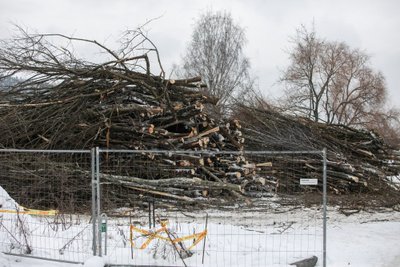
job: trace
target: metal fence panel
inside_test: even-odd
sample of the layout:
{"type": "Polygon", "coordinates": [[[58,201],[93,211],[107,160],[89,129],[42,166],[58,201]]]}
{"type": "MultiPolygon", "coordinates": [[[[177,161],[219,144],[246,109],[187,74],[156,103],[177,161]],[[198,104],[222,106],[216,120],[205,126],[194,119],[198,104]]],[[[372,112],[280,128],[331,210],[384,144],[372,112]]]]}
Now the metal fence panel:
{"type": "MultiPolygon", "coordinates": [[[[114,264],[128,264],[144,266],[285,266],[294,261],[316,255],[325,267],[325,254],[326,246],[325,237],[326,187],[324,169],[323,151],[273,152],[222,152],[146,151],[100,150],[98,154],[98,168],[96,176],[100,180],[101,190],[101,212],[107,214],[107,228],[99,228],[100,249],[114,264]],[[210,180],[218,180],[242,186],[247,195],[254,198],[253,203],[248,203],[247,199],[232,195],[222,188],[173,186],[162,188],[154,186],[154,181],[179,177],[196,177],[206,173],[210,180]],[[131,177],[152,181],[145,186],[131,177]]],[[[99,222],[99,226],[106,223],[104,216],[99,222]]]]}
{"type": "Polygon", "coordinates": [[[71,262],[82,262],[93,254],[93,228],[91,220],[92,200],[92,165],[91,154],[89,150],[74,151],[58,150],[47,151],[33,150],[12,150],[2,149],[0,155],[0,252],[71,262]]]}
{"type": "Polygon", "coordinates": [[[103,150],[98,149],[75,151],[61,150],[46,151],[32,150],[0,150],[0,251],[8,253],[62,261],[82,262],[92,255],[107,255],[111,263],[147,266],[284,266],[298,259],[316,255],[326,267],[326,151],[269,152],[153,151],[103,150]],[[240,186],[246,197],[225,188],[225,184],[240,186]],[[188,177],[195,182],[188,187],[188,177]],[[164,187],[157,186],[161,181],[164,187]]]}

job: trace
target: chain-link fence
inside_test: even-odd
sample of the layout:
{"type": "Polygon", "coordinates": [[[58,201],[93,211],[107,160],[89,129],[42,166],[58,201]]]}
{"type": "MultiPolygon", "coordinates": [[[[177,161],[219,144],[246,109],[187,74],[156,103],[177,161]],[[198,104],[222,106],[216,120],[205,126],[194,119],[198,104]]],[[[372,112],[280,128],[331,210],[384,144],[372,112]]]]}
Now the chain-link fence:
{"type": "Polygon", "coordinates": [[[18,150],[0,150],[0,252],[71,262],[82,262],[93,254],[92,250],[93,244],[92,240],[93,230],[91,219],[92,201],[91,197],[92,193],[91,185],[92,175],[92,159],[90,151],[62,151],[18,150]]]}
{"type": "Polygon", "coordinates": [[[319,267],[324,265],[324,168],[323,151],[283,152],[212,152],[98,150],[97,158],[99,163],[98,175],[101,186],[101,211],[107,214],[107,232],[102,233],[103,252],[117,264],[128,264],[144,266],[285,266],[300,259],[317,256],[320,262],[319,267]]]}
{"type": "Polygon", "coordinates": [[[106,255],[111,264],[127,264],[135,266],[285,266],[300,259],[317,256],[319,260],[318,266],[325,266],[326,242],[325,222],[326,214],[326,163],[324,151],[277,152],[145,151],[108,150],[95,149],[79,151],[0,150],[0,252],[71,262],[83,262],[93,255],[106,255]]]}

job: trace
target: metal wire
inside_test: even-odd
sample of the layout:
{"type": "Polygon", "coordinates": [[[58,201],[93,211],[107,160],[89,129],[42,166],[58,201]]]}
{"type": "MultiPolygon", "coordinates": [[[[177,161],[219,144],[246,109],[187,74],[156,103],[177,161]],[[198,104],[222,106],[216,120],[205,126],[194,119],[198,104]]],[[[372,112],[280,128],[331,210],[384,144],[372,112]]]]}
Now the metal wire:
{"type": "Polygon", "coordinates": [[[104,250],[111,264],[132,264],[136,266],[217,266],[284,266],[298,259],[316,255],[326,267],[326,150],[316,151],[204,151],[116,150],[96,148],[92,150],[34,150],[0,149],[0,251],[11,254],[69,262],[83,262],[93,255],[102,255],[104,250]],[[177,177],[202,177],[203,181],[207,180],[240,185],[245,193],[245,197],[240,197],[223,188],[176,185],[166,188],[135,186],[128,179],[137,178],[146,181],[169,180],[177,177]],[[302,179],[317,180],[318,185],[301,185],[302,179]],[[107,214],[107,230],[103,233],[101,215],[107,214]],[[113,176],[126,179],[125,183],[112,181],[113,176]],[[182,206],[181,198],[194,200],[182,206]],[[253,199],[252,205],[247,204],[247,199],[253,199]],[[148,213],[149,203],[154,207],[148,213]]]}
{"type": "MultiPolygon", "coordinates": [[[[285,266],[299,259],[316,255],[321,260],[325,257],[324,248],[326,234],[324,222],[326,215],[323,184],[326,180],[323,174],[323,151],[280,151],[268,152],[244,151],[240,152],[192,151],[167,151],[145,150],[141,151],[111,150],[100,150],[100,173],[105,176],[126,177],[138,177],[149,180],[160,179],[169,179],[186,174],[194,176],[200,175],[197,168],[189,164],[180,166],[178,162],[201,160],[205,162],[211,157],[221,157],[221,163],[226,159],[230,163],[213,168],[214,173],[226,182],[235,183],[253,176],[253,181],[248,181],[247,186],[250,192],[254,191],[253,197],[265,197],[254,206],[248,208],[243,202],[233,206],[228,203],[182,212],[180,204],[159,199],[156,195],[148,194],[144,191],[138,191],[102,181],[102,212],[108,212],[108,234],[110,239],[108,251],[108,256],[116,264],[150,265],[155,266],[182,266],[182,262],[173,244],[159,236],[153,237],[150,233],[161,229],[160,219],[156,226],[149,227],[151,214],[145,212],[154,201],[159,208],[155,211],[156,217],[168,219],[169,225],[168,229],[178,237],[184,238],[192,234],[202,232],[205,228],[206,214],[208,214],[207,244],[204,250],[202,245],[196,246],[190,250],[191,256],[184,259],[188,266],[206,266],[285,266]],[[258,163],[259,167],[254,176],[250,175],[245,178],[244,170],[239,170],[240,163],[231,164],[240,157],[248,163],[258,163]],[[134,232],[133,250],[127,237],[130,236],[128,224],[133,220],[135,228],[144,232],[134,232]],[[300,185],[301,178],[318,178],[318,186],[300,185]],[[304,170],[305,164],[314,165],[309,170],[304,170]],[[133,212],[133,219],[123,214],[133,212]],[[168,160],[168,164],[159,163],[161,159],[168,160]],[[118,209],[123,205],[127,210],[118,209]],[[140,246],[148,242],[145,248],[140,246]],[[130,195],[128,199],[122,196],[130,195]],[[237,177],[233,174],[238,171],[237,177]],[[220,211],[209,212],[215,209],[220,211]]],[[[206,198],[199,189],[197,198],[213,201],[213,191],[211,187],[206,198]]],[[[186,248],[195,242],[189,242],[186,248]]]]}
{"type": "Polygon", "coordinates": [[[91,225],[91,158],[90,151],[82,150],[69,151],[65,150],[25,150],[3,149],[0,154],[0,251],[7,253],[68,262],[82,262],[93,254],[93,235],[91,225]]]}

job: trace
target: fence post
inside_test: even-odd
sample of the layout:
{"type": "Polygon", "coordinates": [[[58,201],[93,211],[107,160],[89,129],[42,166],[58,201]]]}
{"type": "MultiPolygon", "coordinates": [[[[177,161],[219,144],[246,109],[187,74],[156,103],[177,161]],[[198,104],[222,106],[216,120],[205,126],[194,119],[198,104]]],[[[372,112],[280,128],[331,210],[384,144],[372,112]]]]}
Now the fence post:
{"type": "Polygon", "coordinates": [[[93,255],[96,256],[97,254],[97,242],[96,244],[97,237],[96,239],[97,233],[97,229],[96,225],[97,219],[97,191],[96,170],[96,165],[95,150],[93,147],[91,150],[91,176],[92,196],[92,232],[93,230],[92,239],[92,245],[93,255]]]}
{"type": "Polygon", "coordinates": [[[108,224],[108,218],[106,213],[102,213],[100,216],[101,220],[101,233],[104,233],[104,255],[107,255],[107,242],[108,224]]]}
{"type": "Polygon", "coordinates": [[[327,210],[327,150],[325,147],[322,151],[323,159],[323,267],[326,267],[326,262],[327,242],[327,220],[326,216],[327,210]]]}
{"type": "Polygon", "coordinates": [[[97,236],[98,248],[98,256],[102,257],[102,241],[101,222],[101,215],[100,217],[101,211],[101,193],[100,174],[100,155],[99,148],[97,147],[95,148],[96,168],[96,173],[97,189],[96,187],[97,193],[97,224],[98,228],[97,230],[98,238],[97,236]]]}

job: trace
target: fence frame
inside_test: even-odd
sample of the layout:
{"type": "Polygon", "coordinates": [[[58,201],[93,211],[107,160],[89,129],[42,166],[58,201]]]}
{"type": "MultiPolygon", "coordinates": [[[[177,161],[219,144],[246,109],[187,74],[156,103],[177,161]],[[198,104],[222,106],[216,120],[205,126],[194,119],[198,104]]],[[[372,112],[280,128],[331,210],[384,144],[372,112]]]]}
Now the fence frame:
{"type": "MultiPolygon", "coordinates": [[[[238,151],[211,151],[207,150],[203,151],[173,150],[138,150],[118,149],[96,148],[96,168],[97,184],[101,187],[100,176],[100,159],[99,155],[102,153],[135,153],[137,154],[142,153],[177,154],[182,153],[188,155],[204,155],[223,154],[240,155],[242,154],[251,155],[304,155],[309,154],[322,156],[322,180],[323,184],[322,186],[323,190],[322,195],[322,214],[323,218],[322,227],[323,237],[322,252],[322,266],[326,267],[327,241],[327,151],[326,147],[321,150],[305,150],[291,151],[287,150],[281,151],[270,151],[266,150],[262,151],[252,151],[248,150],[238,151]]],[[[99,233],[98,238],[100,250],[101,251],[101,230],[99,226],[99,233]]],[[[99,215],[98,220],[99,225],[101,224],[101,219],[99,215]]],[[[100,209],[100,202],[97,207],[100,209]]],[[[120,266],[119,264],[114,266],[120,266]]],[[[138,266],[137,264],[132,266],[138,266]]]]}
{"type": "MultiPolygon", "coordinates": [[[[321,156],[323,168],[322,179],[323,184],[322,205],[323,227],[322,266],[326,267],[327,239],[327,149],[317,150],[287,151],[215,151],[191,151],[183,150],[179,151],[161,150],[137,150],[115,149],[104,149],[96,147],[89,150],[49,150],[27,149],[0,149],[0,153],[35,153],[58,154],[90,154],[91,162],[91,193],[92,191],[91,202],[92,230],[93,234],[92,239],[92,251],[94,256],[103,256],[103,252],[102,231],[101,227],[104,216],[101,207],[101,202],[100,157],[100,153],[157,153],[161,154],[166,153],[170,153],[174,154],[183,153],[189,155],[202,155],[225,154],[238,155],[242,154],[253,155],[285,155],[283,154],[299,155],[312,154],[321,156]]],[[[80,262],[47,258],[21,254],[5,253],[10,255],[34,258],[69,263],[82,263],[80,262]]],[[[104,249],[107,250],[106,243],[104,249]]]]}
{"type": "MultiPolygon", "coordinates": [[[[94,182],[94,171],[95,163],[94,158],[92,154],[93,148],[92,150],[82,149],[75,149],[71,150],[65,149],[54,149],[50,150],[34,149],[14,149],[0,148],[0,154],[10,153],[19,154],[19,153],[34,154],[36,153],[41,154],[71,154],[69,155],[78,154],[89,154],[91,158],[91,166],[92,172],[91,170],[92,182],[91,180],[92,189],[96,188],[94,182]]],[[[7,255],[23,257],[27,258],[31,258],[50,261],[67,263],[78,264],[83,262],[78,261],[74,261],[57,259],[46,257],[37,256],[25,254],[12,253],[8,252],[2,252],[7,255]]],[[[95,248],[96,241],[97,240],[93,239],[92,244],[93,248],[95,248]]],[[[96,220],[92,219],[93,223],[93,228],[95,225],[96,220]]],[[[95,216],[91,218],[96,218],[95,216]]],[[[92,216],[94,215],[92,212],[92,216]]],[[[95,253],[92,254],[95,255],[95,253]]]]}

